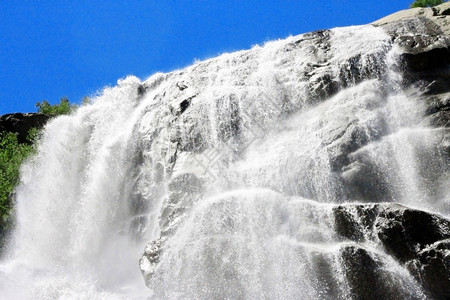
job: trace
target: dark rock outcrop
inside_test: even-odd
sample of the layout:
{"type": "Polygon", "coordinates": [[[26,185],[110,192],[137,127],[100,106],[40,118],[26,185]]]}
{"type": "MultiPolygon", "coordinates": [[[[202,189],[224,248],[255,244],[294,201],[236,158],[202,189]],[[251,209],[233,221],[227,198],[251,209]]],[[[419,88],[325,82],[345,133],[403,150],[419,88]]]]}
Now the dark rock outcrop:
{"type": "MultiPolygon", "coordinates": [[[[369,204],[365,205],[355,204],[348,204],[334,207],[333,212],[335,219],[335,225],[336,233],[344,239],[359,242],[378,239],[389,254],[401,264],[406,267],[421,285],[426,293],[434,299],[450,299],[450,220],[435,214],[409,208],[396,204],[369,204]]],[[[356,270],[349,272],[353,276],[359,272],[358,278],[370,276],[374,281],[378,275],[371,274],[379,269],[372,257],[368,257],[363,250],[351,248],[343,251],[343,256],[350,260],[349,266],[356,270]],[[355,267],[355,259],[362,262],[355,267]]],[[[355,285],[359,288],[365,288],[360,283],[355,285]]],[[[402,295],[399,299],[405,299],[402,295]]]]}
{"type": "Polygon", "coordinates": [[[422,211],[408,209],[400,210],[387,208],[381,212],[377,221],[376,226],[378,232],[378,236],[389,253],[401,262],[405,263],[412,274],[423,286],[428,293],[435,299],[450,299],[450,221],[435,215],[422,211]]]}
{"type": "Polygon", "coordinates": [[[446,239],[435,243],[423,249],[418,252],[418,259],[417,257],[407,263],[407,267],[434,299],[450,299],[450,240],[446,239]]]}
{"type": "Polygon", "coordinates": [[[361,296],[364,295],[363,298],[368,300],[387,299],[420,299],[419,295],[416,297],[409,294],[406,287],[399,284],[392,274],[384,270],[383,264],[377,258],[377,254],[369,253],[366,249],[353,245],[341,248],[341,255],[344,273],[348,282],[350,291],[350,295],[352,299],[362,299],[361,296]]]}
{"type": "Polygon", "coordinates": [[[434,299],[450,299],[450,240],[446,239],[435,243],[418,252],[418,256],[407,263],[407,267],[434,299]]]}
{"type": "Polygon", "coordinates": [[[45,114],[37,113],[15,113],[13,114],[6,114],[0,117],[0,132],[9,132],[16,133],[18,138],[18,143],[23,143],[27,142],[28,133],[31,128],[35,128],[39,129],[43,127],[51,117],[51,116],[45,114]]]}
{"type": "Polygon", "coordinates": [[[450,237],[450,221],[432,214],[422,211],[410,209],[402,209],[388,207],[381,211],[376,222],[377,234],[389,253],[396,257],[399,261],[404,262],[408,261],[418,256],[418,252],[422,250],[427,246],[439,241],[450,237]]]}

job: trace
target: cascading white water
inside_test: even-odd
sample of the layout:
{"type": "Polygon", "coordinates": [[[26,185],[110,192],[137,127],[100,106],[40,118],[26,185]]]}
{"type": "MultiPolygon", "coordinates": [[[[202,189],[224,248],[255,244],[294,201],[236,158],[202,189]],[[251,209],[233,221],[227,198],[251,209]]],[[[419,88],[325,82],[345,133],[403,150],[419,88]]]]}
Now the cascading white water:
{"type": "MultiPolygon", "coordinates": [[[[10,247],[13,259],[2,266],[6,288],[11,296],[20,291],[20,296],[31,299],[68,298],[102,298],[109,299],[123,295],[126,299],[136,286],[143,290],[142,277],[136,266],[143,245],[130,240],[128,229],[131,216],[128,200],[132,188],[133,132],[133,115],[136,104],[136,88],[139,82],[136,78],[130,78],[116,88],[106,89],[93,105],[82,109],[72,116],[60,117],[47,126],[39,146],[38,154],[22,167],[21,185],[17,188],[17,229],[14,234],[14,241],[10,247]]],[[[6,298],[17,299],[13,296],[6,298]]]]}
{"type": "MultiPolygon", "coordinates": [[[[411,91],[401,91],[395,65],[397,52],[389,36],[380,28],[363,26],[337,29],[328,32],[294,37],[198,63],[185,69],[166,74],[156,74],[142,84],[133,76],[120,81],[117,87],[107,89],[89,105],[80,108],[72,115],[58,118],[46,126],[37,154],[22,167],[20,185],[17,190],[17,226],[5,260],[0,265],[0,299],[144,299],[152,295],[156,298],[302,299],[337,298],[345,299],[352,296],[342,265],[342,254],[354,245],[335,236],[332,205],[349,201],[392,201],[443,213],[449,207],[448,174],[441,170],[446,160],[436,149],[441,132],[421,125],[424,109],[411,91]],[[144,257],[140,264],[150,288],[145,287],[139,268],[139,261],[146,243],[153,240],[162,250],[155,264],[144,257]]],[[[368,233],[360,246],[382,263],[386,280],[402,294],[421,299],[423,293],[408,272],[384,252],[377,238],[368,233]]]]}

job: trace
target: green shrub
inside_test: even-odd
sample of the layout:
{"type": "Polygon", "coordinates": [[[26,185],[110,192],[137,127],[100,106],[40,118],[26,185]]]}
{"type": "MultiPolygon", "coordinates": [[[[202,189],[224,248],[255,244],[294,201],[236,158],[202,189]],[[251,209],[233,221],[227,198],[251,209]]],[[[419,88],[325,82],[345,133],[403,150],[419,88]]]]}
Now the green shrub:
{"type": "Polygon", "coordinates": [[[76,107],[72,105],[71,105],[66,97],[62,97],[60,101],[60,104],[51,105],[47,100],[43,100],[43,102],[37,102],[36,104],[37,109],[38,107],[38,112],[54,116],[68,114],[76,107]]]}
{"type": "Polygon", "coordinates": [[[429,7],[438,5],[443,3],[445,1],[441,0],[416,0],[415,2],[411,4],[411,8],[422,7],[429,7]]]}

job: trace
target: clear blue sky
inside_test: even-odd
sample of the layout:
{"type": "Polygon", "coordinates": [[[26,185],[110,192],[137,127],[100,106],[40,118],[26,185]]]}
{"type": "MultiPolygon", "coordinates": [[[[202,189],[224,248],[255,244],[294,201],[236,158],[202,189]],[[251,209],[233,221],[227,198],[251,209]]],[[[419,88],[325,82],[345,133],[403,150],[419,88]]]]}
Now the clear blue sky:
{"type": "Polygon", "coordinates": [[[92,1],[60,0],[0,0],[0,114],[15,112],[35,112],[35,102],[46,99],[52,103],[58,103],[61,97],[67,96],[71,102],[79,102],[83,96],[91,95],[106,85],[115,85],[117,79],[131,74],[143,79],[157,71],[169,71],[189,65],[196,59],[210,58],[221,53],[250,48],[254,44],[320,29],[325,29],[340,26],[366,24],[396,11],[408,8],[412,0],[389,1],[385,0],[349,1],[345,0],[309,1],[220,0],[177,1],[173,0],[147,1],[143,0],[129,1],[113,0],[92,1]]]}

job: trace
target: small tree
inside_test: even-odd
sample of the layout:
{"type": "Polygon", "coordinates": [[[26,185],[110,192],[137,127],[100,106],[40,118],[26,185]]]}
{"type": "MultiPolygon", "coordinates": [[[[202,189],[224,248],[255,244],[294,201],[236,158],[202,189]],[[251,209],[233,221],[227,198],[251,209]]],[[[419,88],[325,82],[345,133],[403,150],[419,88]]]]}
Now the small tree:
{"type": "Polygon", "coordinates": [[[411,4],[411,8],[422,7],[430,7],[438,5],[443,3],[445,1],[441,0],[416,0],[415,2],[411,4]]]}
{"type": "Polygon", "coordinates": [[[46,114],[55,116],[58,115],[69,114],[72,110],[72,105],[70,105],[69,101],[66,96],[60,99],[60,104],[51,105],[47,100],[43,100],[43,102],[37,102],[36,104],[37,109],[38,107],[38,112],[46,114]]]}

